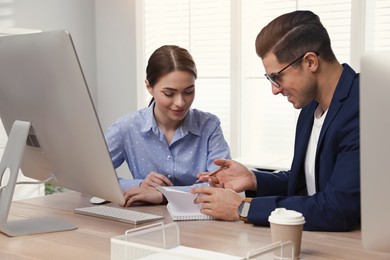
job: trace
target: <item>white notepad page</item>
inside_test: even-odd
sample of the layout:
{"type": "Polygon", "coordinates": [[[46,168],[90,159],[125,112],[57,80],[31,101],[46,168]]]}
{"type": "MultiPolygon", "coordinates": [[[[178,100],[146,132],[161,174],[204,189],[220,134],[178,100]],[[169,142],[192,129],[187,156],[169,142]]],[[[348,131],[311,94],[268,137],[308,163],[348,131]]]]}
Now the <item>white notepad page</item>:
{"type": "Polygon", "coordinates": [[[177,187],[175,186],[165,187],[160,186],[155,188],[159,190],[167,198],[168,202],[167,208],[173,220],[210,220],[215,218],[210,216],[204,214],[200,212],[202,205],[200,204],[195,204],[194,201],[198,195],[190,193],[191,186],[181,187],[177,187]]]}

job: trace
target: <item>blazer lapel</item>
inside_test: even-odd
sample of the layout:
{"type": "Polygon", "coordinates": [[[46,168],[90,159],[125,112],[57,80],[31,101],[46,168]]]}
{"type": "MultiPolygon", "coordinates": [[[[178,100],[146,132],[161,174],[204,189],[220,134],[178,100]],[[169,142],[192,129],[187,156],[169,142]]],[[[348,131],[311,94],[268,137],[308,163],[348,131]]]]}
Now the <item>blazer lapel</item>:
{"type": "Polygon", "coordinates": [[[352,84],[356,74],[349,66],[345,64],[344,69],[337,86],[330,105],[328,112],[321,130],[317,147],[317,152],[322,145],[324,140],[327,130],[335,118],[337,114],[343,105],[343,102],[349,95],[352,84]]]}
{"type": "Polygon", "coordinates": [[[349,95],[353,82],[357,74],[346,64],[344,64],[344,69],[337,86],[330,105],[323,125],[320,134],[317,146],[316,155],[315,171],[316,177],[315,176],[316,184],[316,189],[319,190],[318,183],[318,178],[319,170],[318,165],[319,155],[319,151],[322,151],[323,149],[325,138],[327,131],[334,120],[337,120],[336,117],[343,105],[344,101],[349,95]]]}
{"type": "Polygon", "coordinates": [[[304,166],[307,148],[313,124],[314,118],[314,112],[318,104],[318,103],[314,101],[306,107],[302,109],[300,117],[297,126],[295,143],[294,158],[292,163],[291,170],[289,178],[288,193],[290,195],[306,195],[307,193],[305,177],[304,172],[304,166]]]}

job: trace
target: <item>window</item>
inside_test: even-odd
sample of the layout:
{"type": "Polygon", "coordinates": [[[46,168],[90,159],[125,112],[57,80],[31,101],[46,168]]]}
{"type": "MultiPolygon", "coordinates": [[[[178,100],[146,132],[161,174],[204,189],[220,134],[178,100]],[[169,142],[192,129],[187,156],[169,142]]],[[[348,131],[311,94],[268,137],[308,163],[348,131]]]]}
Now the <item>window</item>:
{"type": "Polygon", "coordinates": [[[13,5],[13,0],[0,0],[0,28],[7,28],[12,27],[15,23],[13,19],[14,10],[13,5]]]}
{"type": "Polygon", "coordinates": [[[256,35],[269,21],[283,13],[296,10],[311,10],[318,14],[329,33],[336,56],[341,63],[350,63],[358,72],[359,66],[358,59],[365,50],[390,50],[390,0],[363,1],[341,0],[322,1],[318,0],[220,0],[213,1],[200,0],[142,0],[143,46],[144,50],[142,71],[152,51],[163,44],[176,44],[188,49],[193,56],[198,68],[198,79],[196,83],[196,97],[193,106],[205,111],[209,111],[219,116],[225,136],[231,146],[233,156],[244,158],[246,162],[267,166],[276,165],[289,168],[293,152],[296,121],[300,110],[295,110],[285,97],[272,95],[270,83],[263,77],[264,71],[260,58],[255,53],[254,43],[256,35]],[[362,29],[359,21],[365,21],[365,30],[362,29]],[[357,39],[365,39],[363,44],[357,39]],[[361,44],[362,48],[355,47],[361,44]]]}
{"type": "Polygon", "coordinates": [[[152,52],[161,45],[170,44],[178,45],[189,50],[193,57],[197,66],[198,74],[198,78],[196,81],[196,95],[193,107],[216,114],[221,120],[224,133],[226,139],[230,141],[231,123],[231,69],[230,60],[231,46],[230,42],[231,36],[231,22],[230,17],[231,13],[230,0],[206,1],[208,0],[144,0],[144,50],[145,48],[143,68],[146,68],[146,63],[152,52]]]}
{"type": "Polygon", "coordinates": [[[370,51],[376,50],[380,51],[385,50],[390,50],[390,0],[377,0],[375,1],[367,1],[366,6],[366,25],[365,29],[366,33],[365,37],[366,49],[370,51]]]}

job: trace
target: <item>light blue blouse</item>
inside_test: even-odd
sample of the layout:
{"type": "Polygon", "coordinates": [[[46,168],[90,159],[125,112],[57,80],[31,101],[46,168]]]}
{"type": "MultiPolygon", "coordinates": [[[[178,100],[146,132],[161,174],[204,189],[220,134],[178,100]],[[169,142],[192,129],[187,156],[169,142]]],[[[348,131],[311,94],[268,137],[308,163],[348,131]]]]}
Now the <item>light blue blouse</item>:
{"type": "Polygon", "coordinates": [[[214,159],[231,159],[229,146],[224,138],[218,117],[212,114],[195,109],[190,109],[187,114],[181,126],[176,130],[170,145],[169,146],[163,133],[156,123],[153,113],[153,105],[148,107],[126,115],[120,118],[112,125],[108,129],[105,134],[106,140],[113,163],[115,168],[119,167],[124,161],[126,161],[133,178],[119,178],[120,185],[123,190],[136,186],[139,186],[143,179],[152,171],[165,175],[172,181],[175,186],[181,186],[192,185],[197,180],[196,176],[199,172],[203,172],[215,170],[218,167],[212,163],[214,159]]]}

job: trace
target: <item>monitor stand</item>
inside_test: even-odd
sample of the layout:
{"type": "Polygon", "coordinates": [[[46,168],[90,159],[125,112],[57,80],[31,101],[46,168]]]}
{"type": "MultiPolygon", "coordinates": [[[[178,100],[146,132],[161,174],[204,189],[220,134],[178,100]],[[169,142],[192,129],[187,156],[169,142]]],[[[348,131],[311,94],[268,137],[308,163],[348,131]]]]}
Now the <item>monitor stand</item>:
{"type": "Polygon", "coordinates": [[[9,236],[18,236],[61,231],[78,229],[76,226],[66,223],[59,219],[48,217],[8,221],[8,217],[18,175],[27,139],[31,126],[30,122],[16,120],[14,123],[10,132],[9,137],[0,165],[0,182],[2,186],[0,188],[0,232],[1,232],[9,236]],[[6,184],[3,184],[3,178],[6,179],[4,175],[8,175],[8,180],[6,184]]]}

